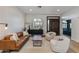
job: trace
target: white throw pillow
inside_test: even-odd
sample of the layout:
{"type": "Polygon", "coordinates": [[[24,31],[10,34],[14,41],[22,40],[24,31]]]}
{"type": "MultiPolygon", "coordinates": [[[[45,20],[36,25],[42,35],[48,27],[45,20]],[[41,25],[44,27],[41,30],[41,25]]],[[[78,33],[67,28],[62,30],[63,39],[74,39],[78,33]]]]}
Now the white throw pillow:
{"type": "Polygon", "coordinates": [[[23,32],[23,36],[29,35],[28,34],[28,32],[24,31],[23,32]]]}
{"type": "Polygon", "coordinates": [[[14,34],[10,37],[11,40],[15,40],[17,42],[19,39],[16,33],[12,33],[14,34]]]}

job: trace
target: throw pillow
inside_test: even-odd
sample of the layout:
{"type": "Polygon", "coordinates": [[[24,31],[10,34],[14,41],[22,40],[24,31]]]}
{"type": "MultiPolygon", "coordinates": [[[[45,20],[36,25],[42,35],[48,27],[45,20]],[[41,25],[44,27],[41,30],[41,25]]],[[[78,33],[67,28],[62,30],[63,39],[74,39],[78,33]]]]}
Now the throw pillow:
{"type": "Polygon", "coordinates": [[[11,40],[15,40],[17,42],[19,39],[16,33],[12,33],[14,34],[10,37],[11,40]]]}
{"type": "Polygon", "coordinates": [[[23,36],[29,35],[28,34],[28,32],[24,31],[23,32],[23,36]]]}

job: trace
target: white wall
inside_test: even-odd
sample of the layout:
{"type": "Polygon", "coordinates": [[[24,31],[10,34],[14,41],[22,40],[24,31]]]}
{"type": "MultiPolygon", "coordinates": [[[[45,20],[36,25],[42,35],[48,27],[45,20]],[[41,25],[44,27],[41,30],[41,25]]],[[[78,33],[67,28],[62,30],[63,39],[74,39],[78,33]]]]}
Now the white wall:
{"type": "MultiPolygon", "coordinates": [[[[31,23],[34,18],[41,18],[43,20],[44,23],[43,23],[43,29],[45,34],[47,32],[47,16],[58,16],[58,15],[26,15],[26,23],[31,23]]],[[[61,27],[61,26],[60,26],[61,27]]],[[[61,31],[61,30],[60,31],[61,31]]],[[[61,32],[60,32],[61,33],[61,32]]]]}
{"type": "Polygon", "coordinates": [[[75,18],[72,20],[72,40],[77,41],[75,42],[79,42],[79,17],[75,18]]]}
{"type": "Polygon", "coordinates": [[[71,39],[77,42],[79,42],[79,7],[75,8],[74,8],[67,12],[62,15],[62,17],[66,17],[71,18],[72,27],[71,34],[71,39]]]}
{"type": "Polygon", "coordinates": [[[47,26],[46,21],[46,17],[47,19],[46,15],[26,15],[26,23],[32,23],[32,20],[35,18],[41,18],[43,21],[44,22],[43,25],[44,32],[46,32],[47,31],[46,24],[47,26]]]}
{"type": "MultiPolygon", "coordinates": [[[[4,31],[5,34],[5,32],[9,33],[15,32],[22,31],[22,30],[24,26],[24,14],[21,13],[23,12],[21,12],[15,7],[0,7],[0,23],[7,23],[8,25],[8,29],[5,31],[4,31]]],[[[0,33],[0,34],[3,33],[3,32],[1,32],[0,33]]]]}

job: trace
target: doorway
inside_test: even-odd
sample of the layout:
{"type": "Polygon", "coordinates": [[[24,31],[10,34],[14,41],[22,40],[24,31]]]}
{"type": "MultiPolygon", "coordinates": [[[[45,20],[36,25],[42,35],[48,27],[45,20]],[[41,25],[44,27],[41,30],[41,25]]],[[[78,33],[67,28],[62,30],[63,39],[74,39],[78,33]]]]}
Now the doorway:
{"type": "Polygon", "coordinates": [[[67,19],[69,20],[63,20],[62,24],[63,22],[63,35],[65,35],[71,37],[71,27],[72,23],[71,25],[71,19],[67,19]]]}
{"type": "Polygon", "coordinates": [[[60,17],[58,16],[47,16],[47,32],[56,32],[57,35],[61,34],[60,33],[60,17]]]}

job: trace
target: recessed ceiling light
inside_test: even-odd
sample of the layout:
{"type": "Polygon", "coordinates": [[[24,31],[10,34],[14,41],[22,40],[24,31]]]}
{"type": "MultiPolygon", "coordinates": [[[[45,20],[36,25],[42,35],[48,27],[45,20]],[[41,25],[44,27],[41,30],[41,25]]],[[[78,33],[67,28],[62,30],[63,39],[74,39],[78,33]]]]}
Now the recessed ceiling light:
{"type": "Polygon", "coordinates": [[[32,11],[32,9],[29,9],[29,11],[32,11]]]}
{"type": "Polygon", "coordinates": [[[57,9],[57,12],[61,11],[59,10],[61,9],[57,9]]]}

